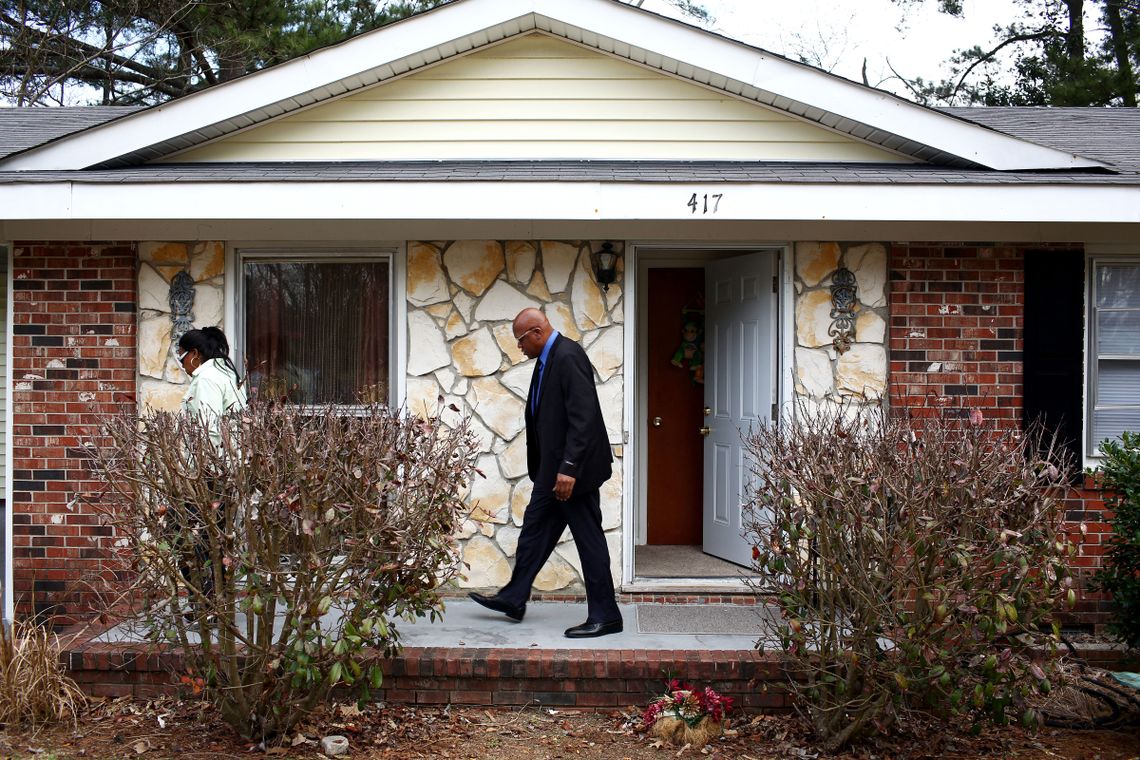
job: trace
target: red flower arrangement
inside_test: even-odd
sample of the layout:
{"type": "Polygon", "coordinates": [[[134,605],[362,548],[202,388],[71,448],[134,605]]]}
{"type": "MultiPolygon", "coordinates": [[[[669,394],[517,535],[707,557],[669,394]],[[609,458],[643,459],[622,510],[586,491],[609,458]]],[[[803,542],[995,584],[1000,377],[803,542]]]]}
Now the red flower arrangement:
{"type": "Polygon", "coordinates": [[[722,725],[733,704],[733,699],[721,695],[710,687],[700,690],[672,678],[668,683],[666,693],[649,704],[642,716],[643,725],[651,734],[677,743],[692,744],[696,749],[722,733],[722,725]]]}

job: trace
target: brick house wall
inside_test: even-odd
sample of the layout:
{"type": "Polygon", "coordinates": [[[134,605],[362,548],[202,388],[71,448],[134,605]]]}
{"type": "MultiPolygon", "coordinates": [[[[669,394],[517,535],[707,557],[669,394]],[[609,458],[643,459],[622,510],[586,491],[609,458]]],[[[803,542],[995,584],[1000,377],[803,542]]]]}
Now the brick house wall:
{"type": "Polygon", "coordinates": [[[1023,250],[1016,247],[894,244],[890,252],[890,397],[893,408],[932,410],[942,408],[981,408],[987,419],[999,420],[1004,427],[1020,425],[1022,385],[1023,250]]]}
{"type": "Polygon", "coordinates": [[[115,402],[134,398],[136,367],[136,256],[133,244],[17,242],[13,247],[13,289],[12,496],[15,597],[20,615],[35,611],[55,613],[60,624],[87,616],[96,603],[86,588],[99,566],[98,538],[111,532],[77,495],[94,488],[79,444],[99,412],[109,410],[115,402]]]}
{"type": "MultiPolygon", "coordinates": [[[[1023,339],[1025,303],[1025,257],[1030,250],[1081,248],[1077,245],[1005,245],[901,243],[891,246],[889,262],[890,368],[889,399],[892,409],[904,409],[918,417],[936,413],[938,409],[980,409],[986,419],[1008,429],[1022,426],[1023,374],[1023,339]]],[[[1079,536],[1081,522],[1088,530],[1073,561],[1081,588],[1100,564],[1111,529],[1100,489],[1087,477],[1080,488],[1074,488],[1068,498],[1066,516],[1071,536],[1079,536]]],[[[1108,618],[1108,605],[1104,595],[1081,592],[1074,617],[1085,625],[1101,625],[1108,618]]]]}

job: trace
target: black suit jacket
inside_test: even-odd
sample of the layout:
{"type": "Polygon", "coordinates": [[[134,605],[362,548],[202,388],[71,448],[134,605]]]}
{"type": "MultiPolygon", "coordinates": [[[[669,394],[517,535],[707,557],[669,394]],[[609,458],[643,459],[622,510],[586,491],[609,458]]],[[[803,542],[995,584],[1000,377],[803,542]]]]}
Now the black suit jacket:
{"type": "MultiPolygon", "coordinates": [[[[559,472],[576,478],[575,490],[597,488],[611,476],[612,455],[594,381],[593,369],[585,352],[580,345],[560,334],[551,347],[544,372],[536,411],[532,412],[531,401],[528,397],[525,414],[528,466],[529,477],[539,486],[552,488],[559,472]]],[[[538,377],[532,375],[531,396],[538,377]]]]}

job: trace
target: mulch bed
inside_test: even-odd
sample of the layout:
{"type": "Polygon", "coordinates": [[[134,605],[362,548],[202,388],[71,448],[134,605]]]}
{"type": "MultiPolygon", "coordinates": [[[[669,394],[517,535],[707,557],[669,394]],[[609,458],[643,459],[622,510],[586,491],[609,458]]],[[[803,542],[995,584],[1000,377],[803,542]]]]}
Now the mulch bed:
{"type": "MultiPolygon", "coordinates": [[[[350,742],[348,758],[382,759],[429,758],[534,760],[552,758],[596,758],[600,760],[633,760],[642,758],[701,757],[740,760],[776,758],[814,758],[820,756],[802,722],[796,716],[736,716],[726,735],[701,751],[664,745],[640,731],[639,707],[606,712],[576,712],[545,708],[502,709],[368,705],[363,711],[350,704],[321,709],[279,746],[263,747],[242,740],[221,721],[213,707],[198,700],[161,699],[145,702],[123,698],[95,703],[84,712],[77,725],[58,726],[34,732],[16,727],[0,733],[0,758],[178,758],[188,760],[269,756],[285,758],[322,758],[318,740],[330,734],[344,735],[350,742]]],[[[1013,727],[988,728],[979,735],[933,723],[910,725],[900,736],[874,740],[838,757],[863,759],[1012,757],[1036,760],[1048,758],[1130,759],[1140,757],[1140,740],[1135,730],[1042,730],[1034,734],[1013,727]]]]}

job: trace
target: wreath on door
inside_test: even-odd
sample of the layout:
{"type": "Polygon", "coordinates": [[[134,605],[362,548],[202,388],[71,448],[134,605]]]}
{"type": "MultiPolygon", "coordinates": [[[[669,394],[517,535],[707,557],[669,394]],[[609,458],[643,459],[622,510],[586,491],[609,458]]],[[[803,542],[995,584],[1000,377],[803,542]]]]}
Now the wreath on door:
{"type": "Polygon", "coordinates": [[[692,383],[697,384],[703,384],[704,380],[703,358],[704,338],[704,310],[699,308],[685,307],[682,311],[681,341],[672,358],[671,362],[675,367],[688,369],[692,376],[692,383]]]}

